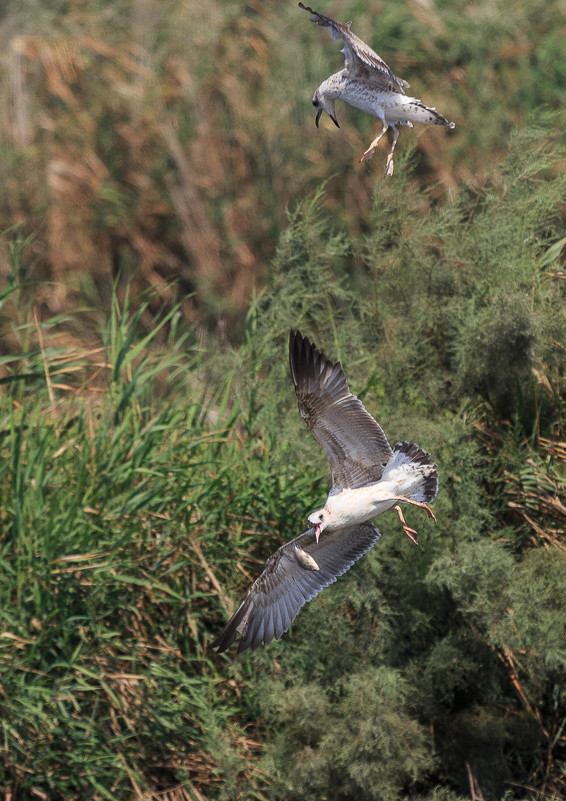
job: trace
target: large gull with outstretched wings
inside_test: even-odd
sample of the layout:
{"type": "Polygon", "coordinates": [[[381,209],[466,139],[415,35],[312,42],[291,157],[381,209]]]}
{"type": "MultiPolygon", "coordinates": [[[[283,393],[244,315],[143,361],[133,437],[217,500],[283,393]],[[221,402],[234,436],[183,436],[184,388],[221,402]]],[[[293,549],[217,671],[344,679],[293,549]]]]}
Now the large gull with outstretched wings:
{"type": "Polygon", "coordinates": [[[403,91],[409,87],[408,83],[394,74],[384,60],[350,30],[351,22],[343,24],[319,13],[299,2],[300,7],[313,15],[310,20],[327,29],[335,40],[343,39],[344,68],[326,79],[315,91],[312,102],[316,109],[316,121],[317,128],[323,111],[329,115],[335,125],[339,127],[335,112],[335,100],[340,99],[359,109],[375,116],[382,121],[383,128],[361,157],[361,162],[371,158],[384,134],[391,127],[394,133],[392,144],[387,158],[385,176],[392,176],[394,168],[393,155],[399,135],[397,124],[412,127],[414,122],[455,128],[455,123],[448,120],[434,108],[426,106],[419,99],[405,95],[403,91]]]}
{"type": "Polygon", "coordinates": [[[305,337],[298,332],[291,332],[289,342],[290,367],[300,414],[326,454],[332,472],[332,486],[324,507],[309,515],[310,529],[281,547],[266,561],[263,570],[213,646],[224,652],[240,634],[239,653],[279,638],[286,632],[302,606],[345,572],[376,543],[381,534],[369,520],[392,508],[396,509],[406,534],[417,544],[417,533],[405,522],[399,503],[408,503],[424,508],[430,516],[435,518],[427,504],[435,498],[438,490],[438,476],[435,462],[424,450],[408,442],[399,443],[392,449],[382,429],[355,395],[351,393],[341,364],[332,362],[305,337]]]}
{"type": "Polygon", "coordinates": [[[313,525],[317,537],[326,529],[334,529],[365,522],[391,508],[397,510],[406,533],[416,542],[416,532],[406,525],[398,501],[423,507],[430,516],[434,517],[427,505],[436,496],[438,489],[438,475],[434,460],[424,450],[409,442],[398,443],[392,450],[381,427],[369,413],[358,398],[350,392],[345,374],[340,363],[333,363],[306,338],[298,332],[290,333],[290,366],[300,413],[308,427],[324,450],[332,472],[332,486],[324,507],[312,513],[307,520],[313,525]]]}

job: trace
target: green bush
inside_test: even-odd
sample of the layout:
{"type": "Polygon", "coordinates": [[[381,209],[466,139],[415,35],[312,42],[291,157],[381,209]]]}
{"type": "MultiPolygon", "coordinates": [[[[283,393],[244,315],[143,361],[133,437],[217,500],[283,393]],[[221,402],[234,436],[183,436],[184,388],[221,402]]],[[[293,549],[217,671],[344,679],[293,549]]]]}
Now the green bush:
{"type": "Polygon", "coordinates": [[[564,182],[541,128],[511,142],[508,155],[482,189],[465,188],[439,204],[411,181],[410,164],[392,183],[376,183],[370,228],[356,235],[335,225],[322,190],[293,207],[267,285],[248,309],[242,344],[220,346],[197,328],[185,329],[176,307],[145,327],[155,296],[114,302],[99,338],[80,351],[68,333],[81,325],[81,312],[39,321],[32,307],[43,288],[13,284],[3,300],[18,309],[17,325],[2,317],[3,329],[22,345],[4,356],[0,413],[0,657],[3,784],[15,798],[127,798],[183,792],[185,798],[459,799],[478,789],[486,800],[564,797],[565,617],[564,510],[559,497],[565,482],[564,283],[561,268],[564,182]],[[329,484],[324,456],[299,417],[287,367],[288,329],[298,327],[334,358],[342,358],[350,383],[393,441],[411,439],[429,450],[438,461],[440,480],[436,525],[412,508],[406,514],[420,534],[417,549],[404,537],[394,514],[379,519],[382,540],[354,569],[303,611],[282,642],[243,657],[213,654],[210,644],[265,559],[279,544],[304,530],[307,514],[322,501],[329,484]]]}

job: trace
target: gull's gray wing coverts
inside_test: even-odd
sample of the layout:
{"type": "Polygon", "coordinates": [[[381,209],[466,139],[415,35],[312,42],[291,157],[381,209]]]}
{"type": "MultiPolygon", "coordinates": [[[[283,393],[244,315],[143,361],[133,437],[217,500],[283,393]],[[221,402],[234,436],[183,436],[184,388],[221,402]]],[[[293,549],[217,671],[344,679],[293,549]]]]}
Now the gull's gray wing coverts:
{"type": "Polygon", "coordinates": [[[254,650],[261,644],[268,644],[274,638],[278,640],[286,632],[304,604],[309,601],[346,571],[375,544],[380,537],[378,529],[369,522],[359,525],[324,533],[317,544],[312,528],[281,547],[266,560],[263,571],[253,584],[246,596],[222,632],[212,645],[220,652],[226,651],[240,633],[238,654],[248,649],[254,650]],[[305,565],[309,561],[296,555],[297,547],[313,558],[319,569],[308,569],[305,565]]]}
{"type": "Polygon", "coordinates": [[[343,39],[344,45],[342,52],[345,58],[345,68],[350,77],[371,77],[377,83],[381,82],[384,88],[402,92],[409,87],[408,83],[394,74],[386,63],[373,49],[357,36],[350,31],[351,22],[343,24],[336,21],[315,11],[310,7],[299,2],[299,7],[312,14],[311,21],[315,22],[320,26],[329,30],[334,40],[343,39]]]}
{"type": "Polygon", "coordinates": [[[332,489],[337,490],[363,487],[381,480],[385,466],[393,456],[393,452],[383,431],[358,398],[350,392],[345,374],[339,362],[334,364],[305,337],[298,332],[291,332],[289,346],[290,366],[300,413],[306,424],[324,450],[332,471],[332,489]]]}

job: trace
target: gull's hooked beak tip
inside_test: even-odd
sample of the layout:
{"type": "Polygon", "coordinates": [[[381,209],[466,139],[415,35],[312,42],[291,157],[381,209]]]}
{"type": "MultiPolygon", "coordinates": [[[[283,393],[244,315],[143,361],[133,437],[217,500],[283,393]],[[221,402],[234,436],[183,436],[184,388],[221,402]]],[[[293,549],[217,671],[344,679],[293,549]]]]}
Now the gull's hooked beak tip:
{"type": "Polygon", "coordinates": [[[318,543],[321,532],[321,529],[320,524],[316,523],[314,527],[314,531],[317,544],[318,543]]]}
{"type": "Polygon", "coordinates": [[[315,122],[317,129],[319,126],[319,124],[320,118],[322,114],[322,109],[319,108],[317,111],[316,116],[315,122]]]}
{"type": "Polygon", "coordinates": [[[336,118],[333,114],[329,114],[330,117],[337,128],[340,128],[339,124],[336,118]]]}

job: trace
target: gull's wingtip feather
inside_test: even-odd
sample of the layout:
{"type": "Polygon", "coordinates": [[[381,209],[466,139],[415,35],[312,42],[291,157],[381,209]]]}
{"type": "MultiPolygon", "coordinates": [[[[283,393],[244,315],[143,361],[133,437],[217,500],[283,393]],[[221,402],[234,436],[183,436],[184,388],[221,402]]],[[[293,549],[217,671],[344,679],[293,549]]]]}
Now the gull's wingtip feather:
{"type": "Polygon", "coordinates": [[[316,22],[316,17],[318,17],[318,12],[315,11],[309,6],[304,5],[302,2],[299,2],[298,5],[300,8],[306,11],[311,14],[315,15],[315,19],[312,20],[316,22]]]}

